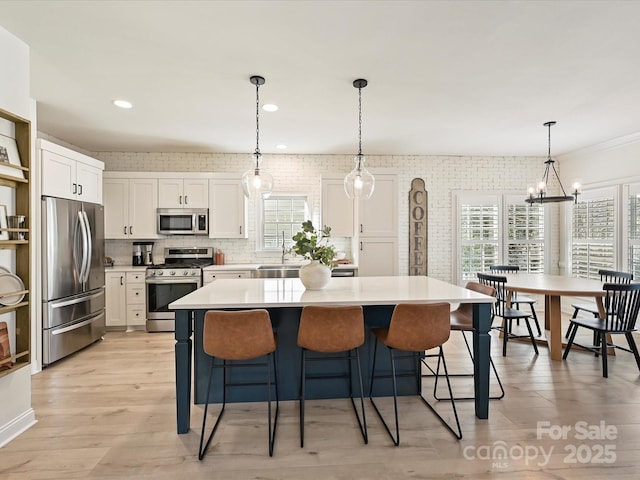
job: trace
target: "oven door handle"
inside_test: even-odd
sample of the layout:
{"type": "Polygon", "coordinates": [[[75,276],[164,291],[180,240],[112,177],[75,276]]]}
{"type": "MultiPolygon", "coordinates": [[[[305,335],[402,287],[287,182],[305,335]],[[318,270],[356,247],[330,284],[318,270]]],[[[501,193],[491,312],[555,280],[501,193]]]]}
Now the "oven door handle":
{"type": "Polygon", "coordinates": [[[147,278],[145,281],[146,284],[159,284],[180,283],[194,283],[200,286],[200,279],[197,277],[162,277],[161,279],[155,278],[147,278]]]}

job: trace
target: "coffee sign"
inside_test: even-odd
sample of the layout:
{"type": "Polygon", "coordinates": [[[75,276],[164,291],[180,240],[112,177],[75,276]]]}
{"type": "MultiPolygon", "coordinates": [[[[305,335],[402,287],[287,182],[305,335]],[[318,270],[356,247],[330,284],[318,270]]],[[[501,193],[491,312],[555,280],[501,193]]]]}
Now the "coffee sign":
{"type": "Polygon", "coordinates": [[[409,275],[414,276],[418,276],[427,275],[427,222],[428,216],[427,205],[428,197],[425,188],[424,180],[420,178],[414,178],[411,183],[411,189],[409,195],[409,275]]]}

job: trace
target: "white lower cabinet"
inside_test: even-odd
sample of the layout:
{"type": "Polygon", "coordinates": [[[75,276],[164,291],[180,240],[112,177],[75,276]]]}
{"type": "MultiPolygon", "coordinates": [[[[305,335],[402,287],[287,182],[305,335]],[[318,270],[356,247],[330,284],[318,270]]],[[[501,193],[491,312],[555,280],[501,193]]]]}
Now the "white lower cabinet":
{"type": "Polygon", "coordinates": [[[127,272],[126,277],[127,292],[126,296],[127,306],[127,330],[145,329],[146,325],[146,298],[145,271],[136,271],[134,272],[127,272]]]}
{"type": "Polygon", "coordinates": [[[140,330],[146,328],[146,295],[145,274],[143,270],[130,271],[105,272],[106,296],[106,328],[114,330],[140,330]]]}
{"type": "Polygon", "coordinates": [[[358,276],[391,276],[398,275],[398,247],[397,238],[363,238],[359,241],[358,264],[358,276]]]}
{"type": "Polygon", "coordinates": [[[109,329],[126,329],[126,272],[105,272],[105,273],[105,292],[106,314],[106,327],[109,329]]]}

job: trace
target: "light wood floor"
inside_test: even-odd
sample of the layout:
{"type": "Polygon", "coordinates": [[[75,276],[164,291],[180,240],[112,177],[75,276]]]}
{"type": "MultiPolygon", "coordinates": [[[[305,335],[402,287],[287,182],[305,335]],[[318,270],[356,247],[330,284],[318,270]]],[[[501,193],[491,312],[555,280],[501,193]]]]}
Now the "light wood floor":
{"type": "MultiPolygon", "coordinates": [[[[505,399],[491,401],[489,421],[475,419],[471,402],[457,402],[465,438],[457,442],[416,398],[401,398],[401,446],[394,447],[367,400],[366,407],[370,438],[369,445],[364,446],[348,400],[308,401],[305,449],[299,447],[297,402],[282,402],[274,457],[268,457],[265,404],[230,404],[222,424],[204,460],[199,462],[197,453],[202,406],[192,408],[192,430],[186,435],[176,435],[174,397],[173,334],[140,332],[108,333],[104,340],[48,368],[33,377],[33,404],[39,423],[0,450],[0,479],[86,479],[325,479],[533,478],[566,479],[640,479],[640,375],[631,355],[623,352],[610,360],[610,378],[602,379],[599,360],[589,353],[573,351],[566,362],[550,362],[547,349],[541,348],[539,357],[534,356],[530,345],[509,342],[509,356],[502,358],[499,341],[493,341],[494,357],[507,391],[505,399]],[[538,435],[537,422],[546,422],[551,426],[568,425],[571,429],[563,440],[538,435]],[[608,425],[610,439],[581,440],[575,424],[579,421],[601,433],[608,425]],[[501,446],[507,455],[500,458],[501,446]]],[[[447,348],[450,370],[468,370],[468,358],[458,333],[453,333],[447,348]]],[[[469,377],[454,380],[458,393],[471,392],[469,377]]],[[[389,399],[383,399],[385,411],[391,414],[389,399]]],[[[441,401],[437,408],[446,413],[448,405],[441,401]]]]}

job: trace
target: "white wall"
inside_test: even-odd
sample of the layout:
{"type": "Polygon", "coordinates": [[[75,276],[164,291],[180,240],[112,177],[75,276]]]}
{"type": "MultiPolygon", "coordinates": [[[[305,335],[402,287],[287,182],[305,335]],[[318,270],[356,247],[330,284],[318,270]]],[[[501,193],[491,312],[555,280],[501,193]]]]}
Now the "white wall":
{"type": "MultiPolygon", "coordinates": [[[[29,96],[29,50],[27,45],[0,26],[0,64],[2,68],[0,72],[0,108],[13,114],[31,120],[34,109],[32,101],[29,96]]],[[[32,425],[35,421],[35,414],[31,407],[31,372],[29,368],[22,368],[10,374],[0,378],[0,427],[0,447],[32,425]]]]}
{"type": "MultiPolygon", "coordinates": [[[[528,185],[533,185],[542,174],[544,159],[537,157],[476,157],[454,156],[381,156],[367,156],[367,168],[395,169],[399,176],[399,217],[400,221],[399,254],[400,274],[406,274],[408,267],[408,196],[411,180],[417,176],[424,179],[429,196],[429,230],[428,235],[429,275],[447,281],[452,280],[453,231],[452,190],[498,191],[502,193],[522,193],[524,202],[528,185]]],[[[181,171],[242,172],[251,166],[249,154],[93,152],[92,156],[105,162],[105,169],[113,171],[181,171]]],[[[314,216],[317,220],[320,210],[320,182],[322,173],[348,173],[353,167],[353,155],[263,155],[263,167],[274,176],[274,192],[307,192],[312,195],[314,216]]],[[[273,260],[255,255],[255,237],[254,206],[250,204],[248,240],[213,240],[190,237],[158,241],[155,247],[156,257],[167,242],[177,245],[205,245],[220,248],[226,253],[226,263],[263,262],[273,260]]],[[[127,264],[131,262],[131,241],[106,241],[106,254],[127,264]]],[[[549,254],[557,265],[557,241],[549,246],[549,254]]]]}

